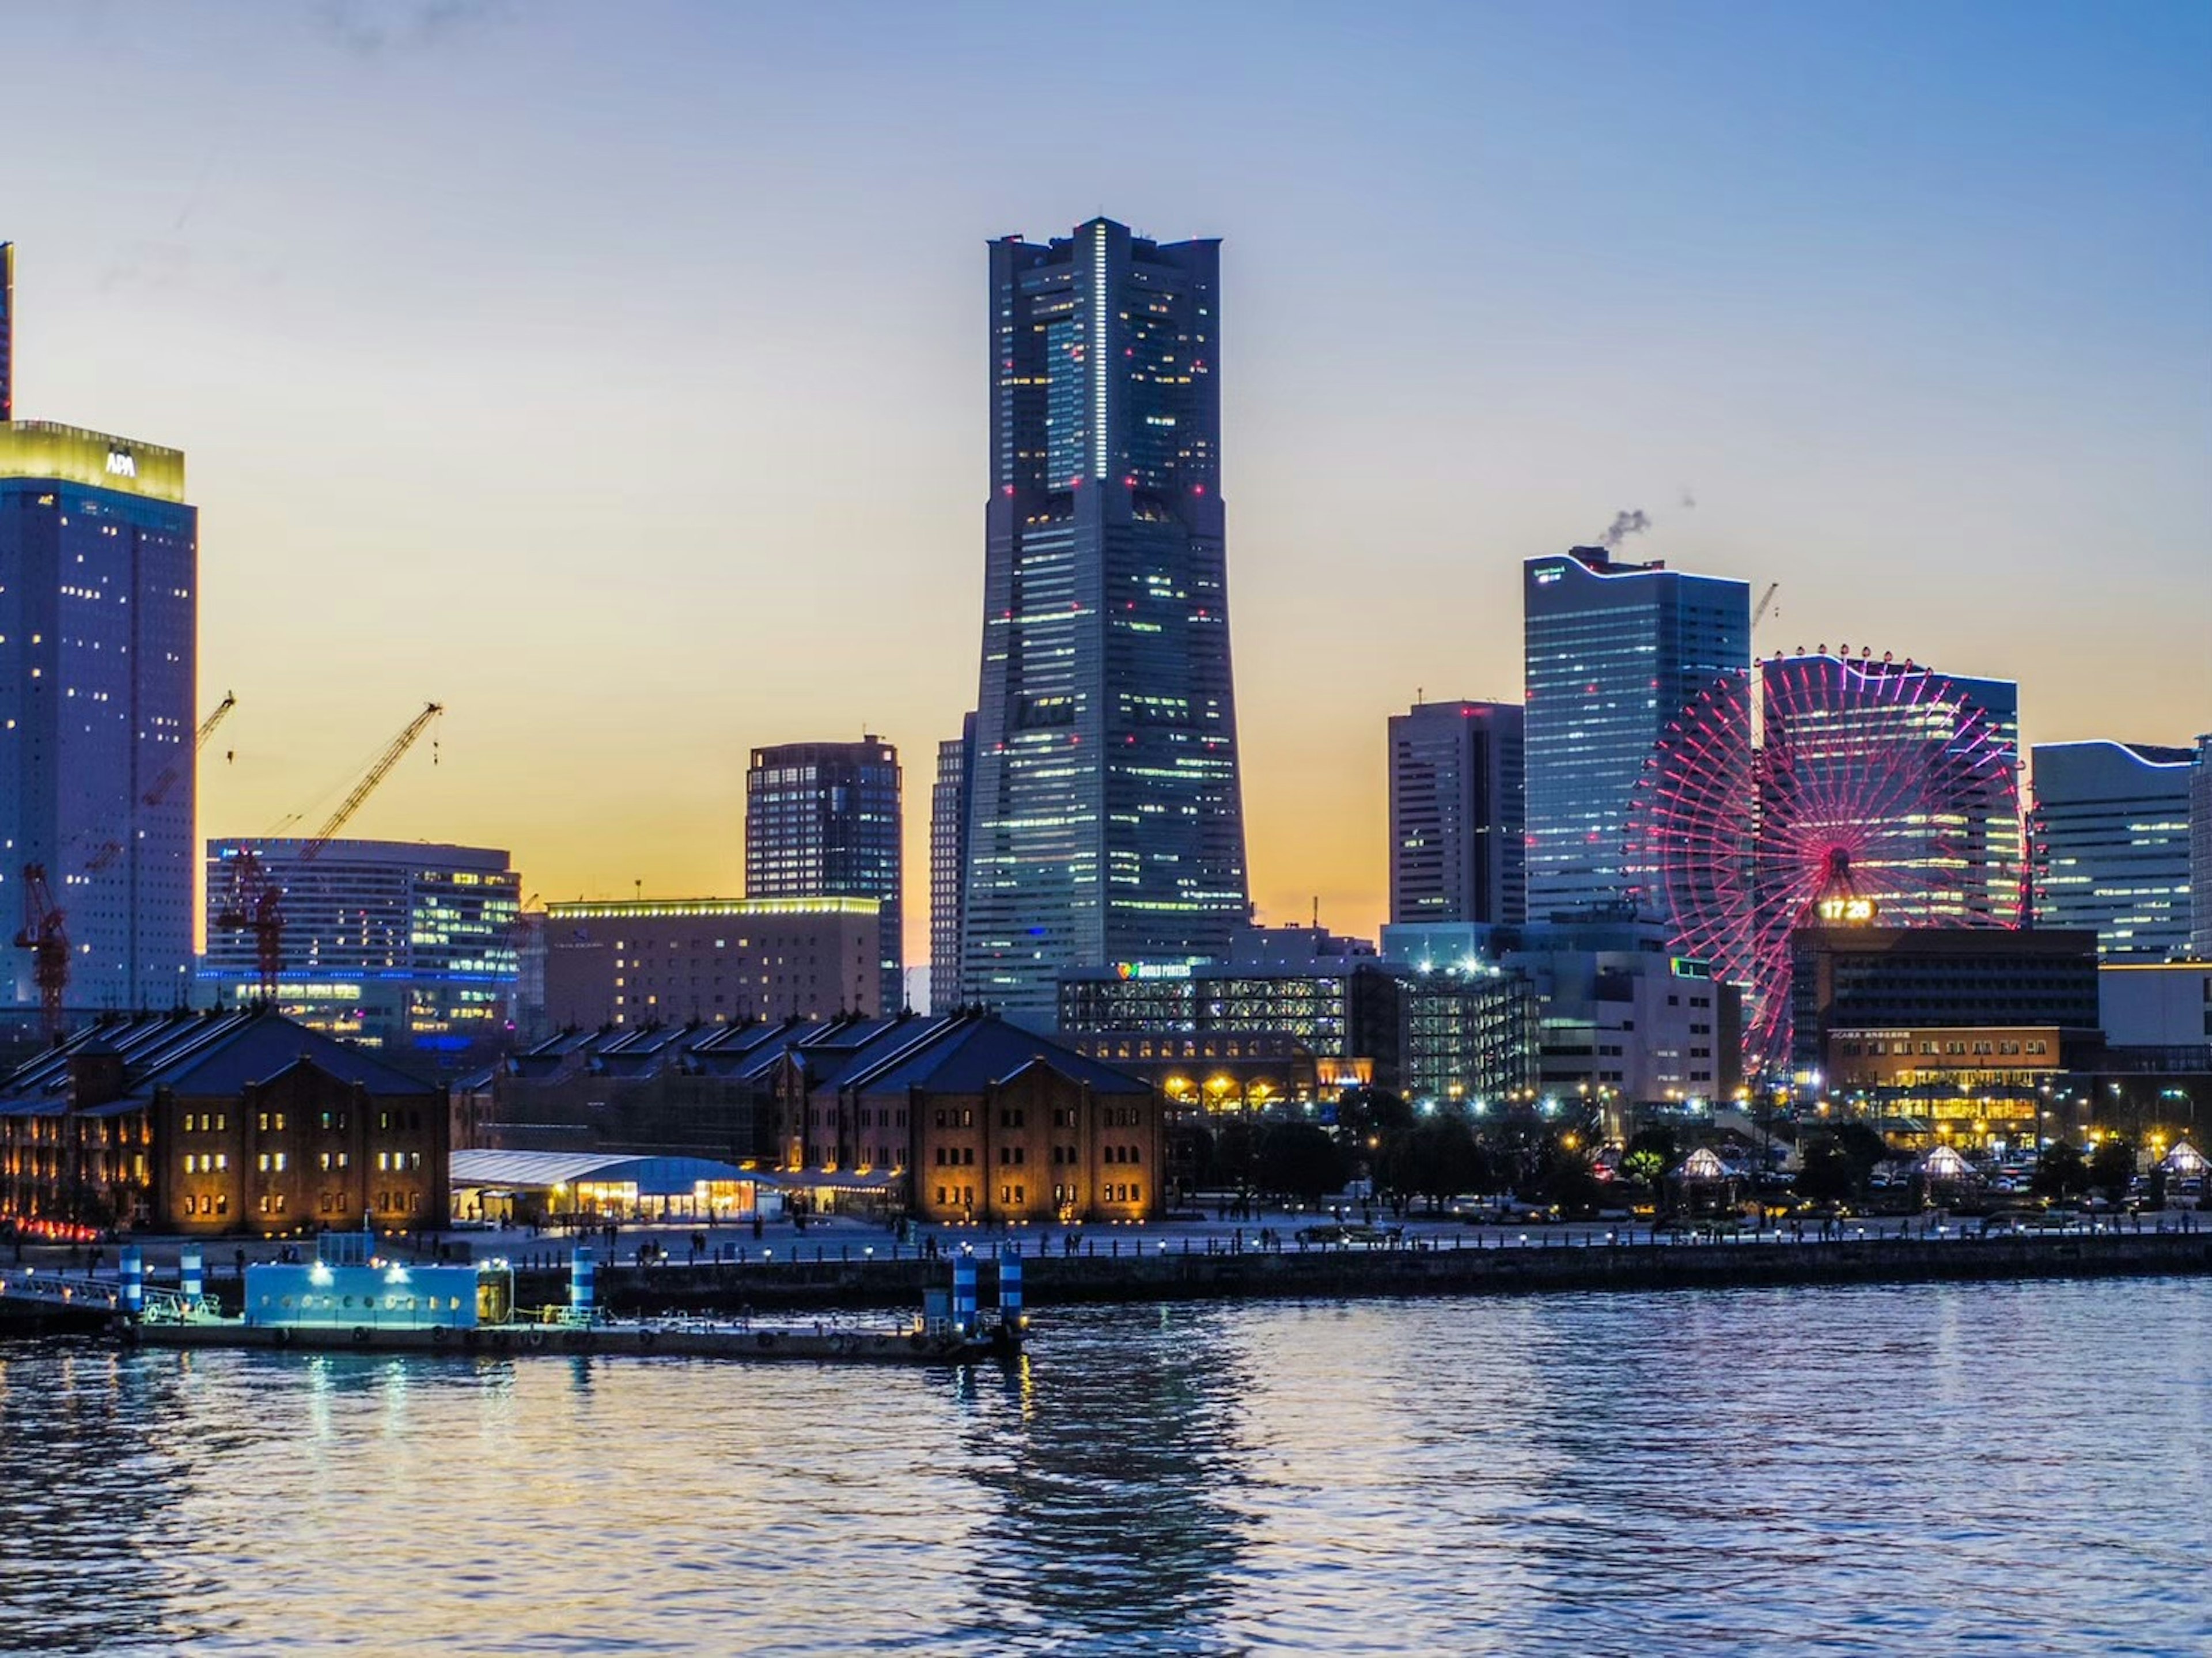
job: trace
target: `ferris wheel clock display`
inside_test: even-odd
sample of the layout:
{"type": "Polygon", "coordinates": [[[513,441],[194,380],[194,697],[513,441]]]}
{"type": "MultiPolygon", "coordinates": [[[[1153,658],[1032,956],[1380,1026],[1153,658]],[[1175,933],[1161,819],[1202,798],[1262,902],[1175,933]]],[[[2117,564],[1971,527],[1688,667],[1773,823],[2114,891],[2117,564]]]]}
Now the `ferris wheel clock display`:
{"type": "Polygon", "coordinates": [[[1743,1030],[1747,1075],[1787,1062],[1790,1041],[1790,933],[1799,926],[2016,926],[2022,868],[2016,744],[1991,714],[1946,677],[1912,663],[1823,651],[1759,662],[1750,682],[1731,675],[1707,688],[1675,719],[1649,758],[1631,808],[1625,857],[1642,907],[1671,919],[1682,952],[1710,961],[1716,975],[1747,986],[1743,1030]]]}

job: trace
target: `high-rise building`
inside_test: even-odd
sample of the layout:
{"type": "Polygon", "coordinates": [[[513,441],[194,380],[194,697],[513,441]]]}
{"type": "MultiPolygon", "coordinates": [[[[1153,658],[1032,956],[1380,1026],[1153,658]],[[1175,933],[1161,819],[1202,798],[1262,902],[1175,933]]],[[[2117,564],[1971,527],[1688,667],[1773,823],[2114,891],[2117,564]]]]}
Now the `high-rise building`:
{"type": "Polygon", "coordinates": [[[966,863],[967,805],[973,768],[975,717],[972,713],[963,717],[962,737],[940,742],[932,797],[931,843],[931,963],[930,1011],[942,1013],[959,1005],[960,952],[963,878],[966,863]]]}
{"type": "Polygon", "coordinates": [[[2191,771],[2190,820],[2191,919],[2191,959],[2212,960],[2212,733],[2197,738],[2191,771]]]}
{"type": "Polygon", "coordinates": [[[1390,920],[1395,924],[1436,921],[1517,923],[1526,919],[1523,709],[1518,705],[1471,701],[1418,703],[1407,714],[1390,716],[1390,920]]]}
{"type": "Polygon", "coordinates": [[[903,982],[902,788],[896,748],[870,732],[860,742],[795,743],[754,749],[747,777],[746,894],[749,898],[859,897],[878,902],[880,1008],[893,1012],[907,1005],[903,982]]]}
{"type": "Polygon", "coordinates": [[[2191,932],[2190,793],[2195,755],[2189,748],[2094,740],[2037,745],[2032,751],[2033,805],[2030,818],[2033,914],[2035,926],[2094,930],[2105,960],[2162,961],[2185,950],[2191,932]]]}
{"type": "Polygon", "coordinates": [[[235,872],[242,853],[252,852],[265,880],[280,892],[282,963],[274,999],[280,1011],[310,1028],[375,1048],[401,1063],[411,1057],[432,1065],[505,1042],[516,1014],[521,884],[506,851],[441,844],[343,839],[318,843],[295,838],[212,839],[207,845],[206,957],[198,975],[206,999],[222,1008],[249,1005],[262,994],[256,934],[224,920],[234,908],[235,872]]]}
{"type": "Polygon", "coordinates": [[[12,243],[0,242],[0,424],[13,420],[12,374],[14,250],[12,243]]]}
{"type": "MultiPolygon", "coordinates": [[[[1525,713],[1528,917],[1540,921],[1559,912],[1619,902],[1632,884],[1625,869],[1624,839],[1632,796],[1657,739],[1692,699],[1725,679],[1748,686],[1751,596],[1746,582],[1615,561],[1603,548],[1576,547],[1562,556],[1531,559],[1524,565],[1525,713]]],[[[1748,767],[1749,720],[1744,720],[1741,762],[1748,767]]]]}
{"type": "Polygon", "coordinates": [[[1213,240],[1156,244],[1101,217],[1042,246],[1010,237],[990,245],[990,463],[983,636],[963,914],[961,1000],[997,1005],[1016,1022],[1049,1029],[1060,969],[1126,958],[1218,956],[1249,909],[1229,633],[1220,471],[1218,246],[1213,240]]]}
{"type": "MultiPolygon", "coordinates": [[[[23,914],[26,868],[42,867],[70,945],[64,1008],[74,1011],[175,1008],[189,1000],[193,950],[197,513],[185,500],[185,459],[179,451],[67,426],[17,421],[0,425],[0,912],[11,932],[23,914]]],[[[10,951],[8,1000],[21,1010],[40,1005],[30,950],[10,951]]]]}

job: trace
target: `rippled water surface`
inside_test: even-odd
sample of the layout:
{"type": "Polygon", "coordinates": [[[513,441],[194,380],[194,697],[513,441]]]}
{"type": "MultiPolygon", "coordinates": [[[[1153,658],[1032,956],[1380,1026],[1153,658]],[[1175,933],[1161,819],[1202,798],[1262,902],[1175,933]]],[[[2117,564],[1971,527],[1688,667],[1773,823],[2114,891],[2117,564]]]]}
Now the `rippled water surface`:
{"type": "Polygon", "coordinates": [[[645,1359],[464,1360],[121,1353],[88,1343],[0,1347],[0,1651],[918,1652],[1715,1653],[1743,1651],[2195,1653],[2212,1651],[2212,1481],[2208,1471],[2212,1284],[2153,1281],[1050,1312],[1019,1375],[875,1372],[645,1359]]]}

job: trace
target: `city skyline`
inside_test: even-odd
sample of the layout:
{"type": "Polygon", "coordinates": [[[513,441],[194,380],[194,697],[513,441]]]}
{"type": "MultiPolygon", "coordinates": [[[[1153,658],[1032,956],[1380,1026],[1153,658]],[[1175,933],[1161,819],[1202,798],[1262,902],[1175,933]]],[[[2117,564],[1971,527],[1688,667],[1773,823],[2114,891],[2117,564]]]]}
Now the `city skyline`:
{"type": "MultiPolygon", "coordinates": [[[[1723,65],[1699,67],[1710,35],[1614,15],[1610,39],[1577,47],[1544,19],[1509,7],[1485,16],[1473,79],[1498,94],[1479,125],[1346,13],[1273,36],[1272,89],[1229,88],[1195,118],[1209,148],[1184,170],[1188,134],[1094,160],[1061,142],[1002,175],[981,167],[961,31],[938,33],[932,82],[819,152],[765,161],[744,142],[760,120],[825,118],[874,85],[816,25],[787,18],[746,49],[713,16],[650,8],[616,37],[557,9],[520,15],[394,8],[383,30],[193,13],[131,25],[95,12],[23,20],[13,44],[33,64],[108,43],[120,113],[11,191],[18,416],[160,436],[190,452],[204,531],[201,709],[233,684],[240,709],[204,768],[202,836],[259,832],[333,787],[406,707],[434,691],[452,703],[441,766],[404,768],[362,814],[360,834],[512,846],[528,888],[552,896],[736,891],[743,874],[727,834],[751,744],[861,735],[928,754],[972,703],[975,267],[991,237],[1102,208],[1144,229],[1220,236],[1240,315],[1228,350],[1249,877],[1261,914],[1370,932],[1386,902],[1383,720],[1414,695],[1510,698],[1519,691],[1512,575],[1640,506],[1654,522],[1623,554],[1783,590],[1756,651],[1872,635],[1922,660],[2021,682],[2023,741],[2188,741],[2212,719],[2207,638],[2205,280],[2161,249],[2202,243],[2207,144],[2188,101],[2159,91],[2203,46],[2202,17],[2153,10],[2127,41],[2062,19],[1884,17],[1876,33],[1931,56],[1972,36],[1977,64],[1898,87],[1919,169],[1850,119],[1851,95],[1885,72],[1867,49],[1824,58],[1814,97],[1693,117],[1701,83],[1834,46],[1843,22],[1735,16],[1723,65]],[[554,128],[563,88],[590,102],[593,47],[627,64],[680,28],[757,100],[678,100],[683,121],[621,104],[608,161],[580,167],[554,128]],[[672,608],[666,594],[715,581],[802,624],[858,629],[834,679],[775,649],[732,662],[710,604],[672,608]],[[864,313],[883,277],[811,231],[806,183],[831,170],[846,222],[874,219],[907,261],[892,305],[864,313]],[[1322,85],[1364,118],[1336,155],[1303,136],[1273,155],[1247,134],[1322,85]],[[1364,243],[1420,234],[1454,259],[1449,299],[1365,261],[1364,243]],[[1653,184],[1646,149],[1733,197],[1736,230],[1709,226],[1688,184],[1653,184]],[[1566,90],[1635,111],[1632,123],[1556,123],[1544,106],[1566,90]],[[740,166],[685,252],[701,157],[740,166]],[[2067,641],[2083,615],[2127,624],[2128,649],[2082,650],[2067,641]],[[496,111],[550,155],[531,165],[490,137],[496,111]],[[1540,45],[1528,89],[1496,88],[1516,48],[1540,45]],[[740,226],[787,263],[731,264],[740,226]],[[1370,287],[1356,352],[1330,321],[1370,287]],[[585,246],[642,242],[673,252],[644,261],[585,246]],[[612,186],[669,167],[684,189],[612,186]],[[416,255],[371,265],[365,237],[416,255]],[[534,257],[565,213],[580,234],[534,257]],[[392,107],[428,112],[395,137],[392,107]]],[[[26,77],[25,119],[60,131],[67,76],[26,77]]],[[[907,960],[927,960],[926,913],[908,914],[907,960]]],[[[927,867],[921,812],[907,815],[909,868],[927,867]]]]}

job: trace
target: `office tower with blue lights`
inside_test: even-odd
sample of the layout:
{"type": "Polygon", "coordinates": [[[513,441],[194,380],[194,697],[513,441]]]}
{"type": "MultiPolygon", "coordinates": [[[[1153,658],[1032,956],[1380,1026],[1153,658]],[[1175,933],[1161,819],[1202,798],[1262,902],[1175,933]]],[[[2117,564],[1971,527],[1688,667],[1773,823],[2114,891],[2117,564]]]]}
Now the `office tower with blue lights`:
{"type": "Polygon", "coordinates": [[[1389,719],[1390,921],[1398,926],[1428,922],[1519,924],[1526,920],[1524,712],[1518,704],[1455,701],[1419,704],[1389,719]]]}
{"type": "MultiPolygon", "coordinates": [[[[41,869],[70,947],[63,1012],[169,1008],[189,1001],[193,966],[197,512],[185,499],[185,456],[177,450],[70,426],[9,419],[0,425],[0,914],[6,938],[26,924],[26,870],[41,869]]],[[[6,1005],[27,1012],[41,1005],[29,950],[9,952],[6,1005]]],[[[0,318],[0,404],[8,403],[10,315],[0,318]]],[[[0,307],[12,313],[12,263],[0,246],[0,307]]]]}
{"type": "Polygon", "coordinates": [[[894,1012],[906,1005],[903,981],[902,774],[896,747],[870,733],[859,742],[801,742],[754,749],[748,773],[745,833],[745,897],[751,899],[864,898],[878,902],[879,1008],[894,1012]]]}
{"type": "Polygon", "coordinates": [[[1103,217],[1042,245],[1010,237],[989,246],[990,454],[983,640],[963,900],[961,1001],[995,1005],[1012,1021],[1049,1029],[1060,969],[1124,960],[1218,957],[1249,910],[1227,604],[1220,453],[1218,243],[1154,243],[1103,217]]]}
{"type": "MultiPolygon", "coordinates": [[[[1563,556],[1528,560],[1523,571],[1528,916],[1540,921],[1563,912],[1617,903],[1628,895],[1623,843],[1632,796],[1657,739],[1692,700],[1717,683],[1733,681],[1748,695],[1751,598],[1747,582],[1619,561],[1606,548],[1575,547],[1563,556]]],[[[1744,765],[1747,770],[1749,721],[1746,719],[1744,765]]]]}
{"type": "Polygon", "coordinates": [[[2159,962],[2186,953],[2191,931],[2190,794],[2196,758],[2191,748],[2093,740],[2035,745],[2032,751],[2033,804],[2029,823],[2033,924],[2037,926],[2095,931],[2103,960],[2159,962]]]}

